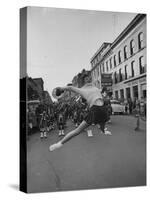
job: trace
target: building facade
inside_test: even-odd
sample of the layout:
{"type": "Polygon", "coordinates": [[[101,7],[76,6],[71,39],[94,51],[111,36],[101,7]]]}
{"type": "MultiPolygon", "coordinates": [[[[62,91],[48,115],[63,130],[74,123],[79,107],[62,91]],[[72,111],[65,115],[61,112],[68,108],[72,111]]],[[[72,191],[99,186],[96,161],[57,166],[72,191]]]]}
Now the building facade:
{"type": "MultiPolygon", "coordinates": [[[[111,43],[108,43],[104,42],[94,55],[91,59],[91,75],[92,81],[95,86],[99,88],[102,88],[102,70],[104,66],[104,62],[102,62],[102,59],[106,52],[107,52],[111,45],[111,43]]],[[[104,71],[103,73],[105,73],[104,71]]]]}
{"type": "Polygon", "coordinates": [[[48,105],[52,104],[52,100],[48,92],[49,91],[44,91],[44,82],[42,78],[34,78],[34,79],[30,77],[27,77],[27,101],[35,100],[39,100],[42,103],[48,104],[48,105]]]}
{"type": "Polygon", "coordinates": [[[98,53],[93,56],[91,60],[92,71],[91,69],[93,83],[97,83],[98,87],[102,87],[100,82],[98,86],[98,80],[101,80],[102,74],[111,74],[112,79],[112,83],[111,90],[112,88],[113,97],[117,99],[126,99],[130,98],[133,100],[136,98],[141,99],[142,97],[146,98],[146,40],[146,15],[142,14],[138,14],[115,40],[109,47],[108,49],[106,48],[104,53],[101,56],[98,63],[94,65],[98,57],[98,53]]]}
{"type": "Polygon", "coordinates": [[[90,80],[91,78],[91,72],[87,70],[83,69],[82,72],[78,73],[73,79],[72,81],[72,85],[79,88],[83,87],[85,83],[85,79],[84,81],[85,77],[85,76],[89,76],[90,80]]]}

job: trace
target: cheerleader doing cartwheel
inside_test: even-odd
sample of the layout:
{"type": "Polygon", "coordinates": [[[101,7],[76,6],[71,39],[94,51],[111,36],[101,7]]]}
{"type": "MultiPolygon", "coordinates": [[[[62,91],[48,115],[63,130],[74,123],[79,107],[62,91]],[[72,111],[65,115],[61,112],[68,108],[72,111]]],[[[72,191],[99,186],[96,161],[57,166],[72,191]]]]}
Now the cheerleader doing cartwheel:
{"type": "Polygon", "coordinates": [[[88,114],[82,122],[78,127],[67,134],[66,134],[64,138],[63,138],[58,142],[52,145],[50,145],[49,150],[52,151],[61,147],[72,138],[78,135],[85,129],[92,124],[102,124],[102,131],[105,132],[105,126],[104,126],[107,120],[107,110],[105,106],[104,105],[104,101],[101,93],[100,90],[91,83],[89,83],[89,77],[87,76],[85,80],[86,84],[81,88],[79,88],[71,86],[61,87],[57,88],[57,94],[66,91],[74,92],[80,95],[86,100],[89,107],[89,111],[88,114]]]}

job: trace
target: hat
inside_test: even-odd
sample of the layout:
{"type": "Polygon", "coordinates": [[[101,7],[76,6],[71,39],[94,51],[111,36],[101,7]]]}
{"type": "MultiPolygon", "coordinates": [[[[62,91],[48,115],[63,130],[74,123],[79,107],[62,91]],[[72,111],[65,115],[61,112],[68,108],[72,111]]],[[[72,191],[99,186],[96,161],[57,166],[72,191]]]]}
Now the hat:
{"type": "Polygon", "coordinates": [[[52,96],[56,99],[59,99],[63,97],[64,95],[64,90],[63,90],[59,87],[55,87],[57,88],[54,88],[52,92],[52,96]]]}

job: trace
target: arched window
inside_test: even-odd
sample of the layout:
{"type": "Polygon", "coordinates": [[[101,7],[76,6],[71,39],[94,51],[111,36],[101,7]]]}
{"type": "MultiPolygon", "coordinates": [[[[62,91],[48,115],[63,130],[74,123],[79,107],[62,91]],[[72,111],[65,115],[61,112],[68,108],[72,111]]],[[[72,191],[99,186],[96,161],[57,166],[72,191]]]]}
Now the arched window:
{"type": "Polygon", "coordinates": [[[145,67],[144,56],[141,56],[139,59],[139,60],[140,74],[141,74],[146,72],[145,67]]]}
{"type": "Polygon", "coordinates": [[[114,55],[114,67],[116,67],[116,55],[114,55]]]}
{"type": "Polygon", "coordinates": [[[114,83],[116,84],[118,82],[117,79],[117,74],[118,73],[114,72],[114,83]]]}
{"type": "Polygon", "coordinates": [[[124,59],[127,59],[127,46],[128,45],[124,46],[124,59]]]}
{"type": "Polygon", "coordinates": [[[121,62],[121,51],[119,51],[118,54],[118,60],[120,64],[121,62]]]}
{"type": "Polygon", "coordinates": [[[144,46],[144,36],[143,32],[140,32],[138,35],[138,45],[139,49],[143,48],[144,46]]]}
{"type": "Polygon", "coordinates": [[[122,77],[123,79],[122,74],[122,69],[120,67],[119,72],[119,82],[120,82],[123,80],[122,77]]]}
{"type": "Polygon", "coordinates": [[[106,61],[106,67],[107,73],[109,69],[108,66],[108,61],[106,61]]]}
{"type": "Polygon", "coordinates": [[[135,61],[132,61],[131,64],[131,76],[134,77],[135,75],[135,61]]]}
{"type": "Polygon", "coordinates": [[[132,56],[135,52],[135,44],[134,40],[131,40],[130,45],[130,52],[132,56]]]}
{"type": "Polygon", "coordinates": [[[128,69],[127,71],[128,66],[126,64],[125,67],[125,81],[128,77],[128,69]]]}
{"type": "Polygon", "coordinates": [[[110,58],[110,69],[112,69],[112,58],[110,58]]]}

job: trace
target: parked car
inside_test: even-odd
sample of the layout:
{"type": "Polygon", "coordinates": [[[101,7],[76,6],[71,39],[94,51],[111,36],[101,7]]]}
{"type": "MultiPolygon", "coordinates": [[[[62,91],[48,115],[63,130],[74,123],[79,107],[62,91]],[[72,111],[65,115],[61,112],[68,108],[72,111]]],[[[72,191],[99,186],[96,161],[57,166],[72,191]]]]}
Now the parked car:
{"type": "Polygon", "coordinates": [[[124,114],[125,112],[125,105],[122,105],[119,101],[115,100],[111,100],[110,103],[111,101],[112,114],[124,114]]]}

